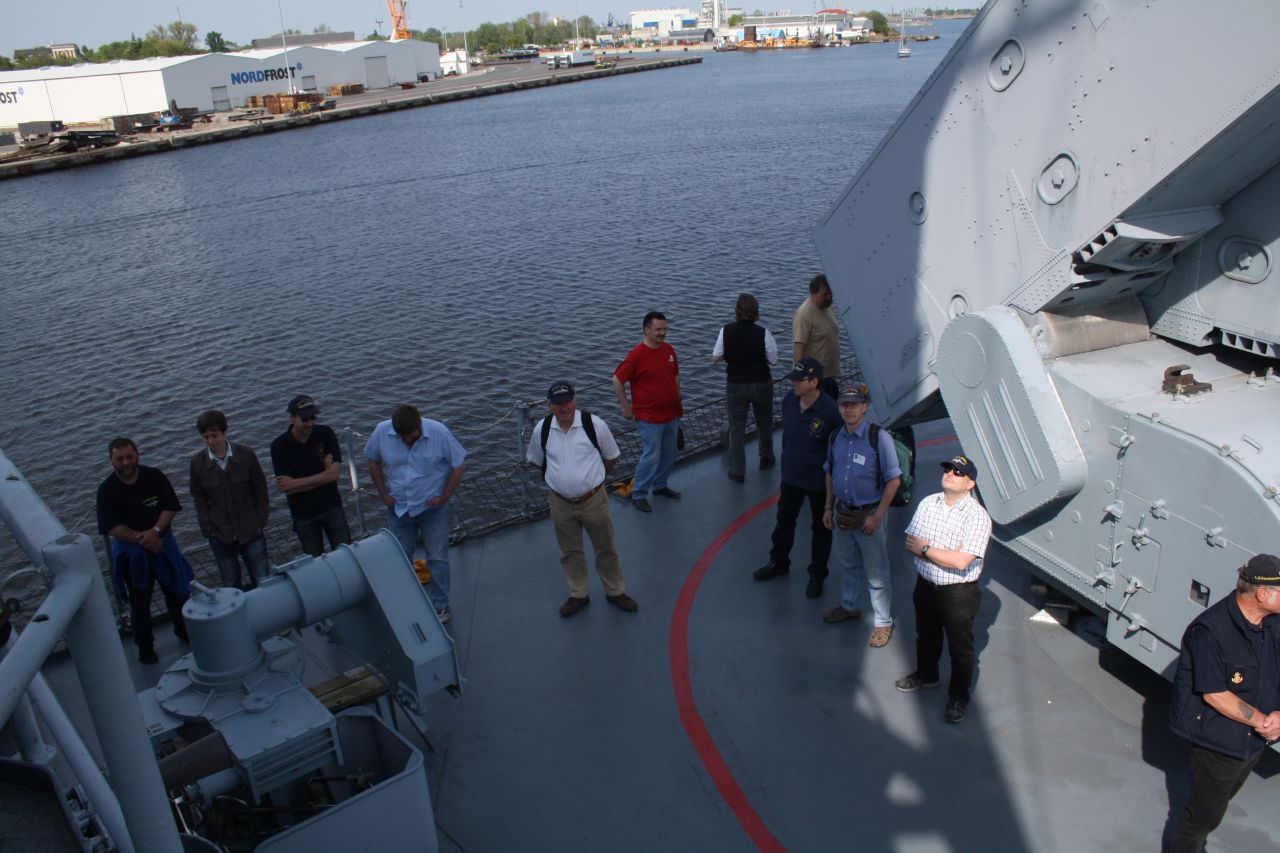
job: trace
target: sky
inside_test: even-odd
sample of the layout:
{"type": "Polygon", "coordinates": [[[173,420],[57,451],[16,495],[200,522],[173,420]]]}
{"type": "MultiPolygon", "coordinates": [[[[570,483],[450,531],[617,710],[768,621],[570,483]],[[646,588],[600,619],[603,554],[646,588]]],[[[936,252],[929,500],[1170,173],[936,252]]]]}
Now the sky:
{"type": "MultiPolygon", "coordinates": [[[[95,0],[50,0],[38,3],[14,1],[0,4],[0,54],[11,57],[15,49],[70,42],[95,48],[101,44],[128,39],[132,33],[140,37],[157,24],[167,24],[179,18],[196,26],[200,43],[209,30],[220,32],[226,40],[242,44],[281,32],[278,3],[244,0],[133,0],[122,2],[95,0]]],[[[609,0],[438,0],[418,3],[412,0],[407,4],[409,24],[412,29],[437,28],[448,31],[474,28],[484,21],[509,22],[534,11],[570,18],[585,14],[603,23],[611,11],[617,17],[626,17],[631,7],[609,0]]],[[[383,23],[378,29],[385,34],[390,30],[390,17],[385,0],[279,0],[285,28],[309,32],[322,23],[337,31],[354,31],[359,38],[373,31],[379,18],[383,23]]],[[[663,0],[659,3],[636,3],[635,8],[684,5],[675,0],[663,0]]]]}

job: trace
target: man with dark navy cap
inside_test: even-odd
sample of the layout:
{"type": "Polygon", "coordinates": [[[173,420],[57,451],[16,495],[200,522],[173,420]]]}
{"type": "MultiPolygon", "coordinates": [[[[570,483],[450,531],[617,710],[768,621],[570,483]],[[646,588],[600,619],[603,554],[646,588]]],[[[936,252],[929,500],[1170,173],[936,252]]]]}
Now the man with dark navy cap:
{"type": "Polygon", "coordinates": [[[790,553],[794,543],[796,522],[807,498],[811,519],[811,553],[808,569],[807,598],[821,598],[832,545],[832,533],[823,523],[826,489],[823,467],[830,435],[842,422],[835,400],[822,392],[823,367],[819,361],[809,356],[798,360],[787,377],[793,385],[782,400],[782,424],[781,483],[769,561],[752,573],[755,580],[765,581],[788,574],[790,566],[790,553]]]}
{"type": "Polygon", "coordinates": [[[287,406],[291,427],[274,440],[271,446],[271,457],[278,487],[287,497],[295,531],[304,552],[312,556],[320,556],[324,551],[324,537],[328,538],[330,549],[352,541],[338,485],[341,469],[341,449],[334,430],[316,422],[320,411],[309,395],[296,395],[287,406]]]}
{"type": "Polygon", "coordinates": [[[552,385],[548,392],[549,415],[535,425],[527,451],[527,461],[541,467],[549,492],[549,507],[561,556],[562,572],[571,595],[559,609],[561,617],[570,618],[589,603],[587,562],[583,544],[584,530],[590,538],[595,554],[596,570],[605,589],[607,601],[625,612],[635,612],[639,606],[626,592],[610,514],[607,493],[603,486],[606,475],[614,468],[620,456],[620,450],[605,420],[577,408],[575,389],[569,382],[561,381],[552,385]]]}
{"type": "Polygon", "coordinates": [[[917,669],[894,683],[898,691],[906,693],[939,686],[939,666],[944,635],[950,656],[950,675],[944,721],[959,724],[966,716],[977,658],[973,636],[973,624],[982,600],[978,583],[992,527],[990,516],[973,495],[978,474],[975,464],[966,456],[960,454],[942,463],[942,491],[922,499],[906,532],[906,548],[913,556],[918,576],[913,595],[917,632],[917,669]]]}
{"type": "Polygon", "coordinates": [[[1273,616],[1280,612],[1280,559],[1270,554],[1254,555],[1239,570],[1235,590],[1199,615],[1186,629],[1174,681],[1170,723],[1173,731],[1191,742],[1191,793],[1174,829],[1169,849],[1173,853],[1197,853],[1205,849],[1206,836],[1220,824],[1231,798],[1239,791],[1268,744],[1280,738],[1280,621],[1273,616]]]}

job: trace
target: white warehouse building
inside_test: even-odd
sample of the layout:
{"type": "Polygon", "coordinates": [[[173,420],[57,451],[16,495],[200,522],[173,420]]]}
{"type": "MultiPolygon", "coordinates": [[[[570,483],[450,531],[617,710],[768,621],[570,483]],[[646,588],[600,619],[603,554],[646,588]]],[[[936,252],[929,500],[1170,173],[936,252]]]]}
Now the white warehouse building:
{"type": "Polygon", "coordinates": [[[254,50],[238,53],[167,57],[0,72],[0,128],[15,128],[21,122],[58,120],[67,125],[97,123],[106,117],[158,112],[177,106],[202,111],[220,111],[244,106],[250,96],[286,92],[292,76],[295,91],[325,91],[332,84],[358,83],[372,89],[438,77],[441,72],[438,46],[430,41],[405,40],[363,42],[290,48],[286,65],[285,50],[254,50]]]}

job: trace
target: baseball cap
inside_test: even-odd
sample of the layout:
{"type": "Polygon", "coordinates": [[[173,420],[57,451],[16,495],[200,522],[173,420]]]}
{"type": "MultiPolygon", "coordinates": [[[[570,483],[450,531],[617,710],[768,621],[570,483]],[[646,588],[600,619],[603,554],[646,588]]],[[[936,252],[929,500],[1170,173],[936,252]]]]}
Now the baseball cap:
{"type": "Polygon", "coordinates": [[[319,410],[314,401],[309,395],[297,395],[290,402],[287,410],[289,414],[294,415],[302,419],[314,418],[319,414],[319,410]]]}
{"type": "Polygon", "coordinates": [[[967,457],[963,455],[957,455],[949,460],[942,462],[940,466],[944,469],[951,469],[971,479],[976,481],[977,473],[976,465],[967,457]]]}
{"type": "Polygon", "coordinates": [[[1280,558],[1269,554],[1259,554],[1250,558],[1239,570],[1239,578],[1251,584],[1260,585],[1280,586],[1280,558]]]}
{"type": "Polygon", "coordinates": [[[811,357],[805,357],[796,362],[791,371],[787,374],[786,379],[793,380],[821,379],[823,375],[822,365],[819,361],[811,357]]]}
{"type": "Polygon", "coordinates": [[[838,404],[849,404],[864,403],[869,400],[869,388],[864,384],[858,384],[842,390],[837,399],[838,404]]]}
{"type": "Polygon", "coordinates": [[[558,381],[551,386],[546,397],[550,403],[561,404],[569,402],[575,398],[575,390],[571,383],[564,381],[558,381]]]}

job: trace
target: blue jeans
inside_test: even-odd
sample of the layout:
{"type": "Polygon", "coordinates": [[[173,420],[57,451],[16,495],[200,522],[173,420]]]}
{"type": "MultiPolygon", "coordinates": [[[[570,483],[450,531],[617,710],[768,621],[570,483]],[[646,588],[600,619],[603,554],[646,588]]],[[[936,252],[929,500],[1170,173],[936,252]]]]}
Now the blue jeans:
{"type": "Polygon", "coordinates": [[[293,524],[294,530],[305,553],[311,556],[321,556],[324,552],[324,539],[327,535],[331,551],[341,544],[351,544],[352,538],[343,508],[338,506],[316,517],[300,519],[295,518],[293,524]]]}
{"type": "Polygon", "coordinates": [[[240,561],[243,561],[252,582],[255,586],[267,577],[270,571],[268,554],[264,535],[260,533],[247,542],[239,545],[227,545],[213,538],[208,541],[220,574],[222,586],[239,588],[241,583],[240,561]]]}
{"type": "Polygon", "coordinates": [[[412,561],[420,532],[424,545],[425,557],[432,579],[427,591],[434,608],[439,609],[449,606],[450,570],[448,555],[449,529],[448,504],[435,508],[426,508],[416,515],[398,516],[393,507],[388,507],[388,528],[398,540],[407,557],[412,561]]]}
{"type": "Polygon", "coordinates": [[[887,551],[886,518],[872,535],[868,535],[859,530],[834,530],[832,551],[842,572],[841,595],[841,606],[847,610],[857,609],[864,587],[868,587],[876,626],[892,626],[890,568],[887,551]]]}
{"type": "Polygon", "coordinates": [[[652,491],[668,487],[668,479],[673,468],[676,456],[676,445],[680,419],[676,418],[665,423],[658,424],[636,420],[636,429],[642,441],[642,453],[635,470],[634,484],[631,499],[635,501],[647,498],[652,491]]]}

